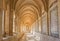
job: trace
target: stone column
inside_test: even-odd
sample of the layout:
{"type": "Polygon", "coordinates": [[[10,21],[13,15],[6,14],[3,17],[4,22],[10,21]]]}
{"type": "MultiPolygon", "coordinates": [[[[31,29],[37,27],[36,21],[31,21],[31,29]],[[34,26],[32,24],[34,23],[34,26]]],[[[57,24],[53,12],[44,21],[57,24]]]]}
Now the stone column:
{"type": "Polygon", "coordinates": [[[39,17],[39,31],[41,34],[41,17],[39,17]]]}
{"type": "Polygon", "coordinates": [[[38,26],[37,21],[36,19],[35,23],[34,27],[35,25],[35,32],[38,32],[37,29],[38,31],[38,27],[37,24],[38,26]]]}
{"type": "Polygon", "coordinates": [[[42,14],[44,15],[41,16],[42,20],[41,18],[42,26],[42,33],[45,34],[49,34],[46,32],[48,32],[47,28],[48,30],[47,25],[47,12],[44,11],[42,14]]]}
{"type": "Polygon", "coordinates": [[[6,35],[9,35],[9,9],[7,5],[7,9],[5,13],[5,18],[4,16],[5,20],[4,18],[5,22],[5,31],[6,35]]]}
{"type": "Polygon", "coordinates": [[[10,10],[9,17],[9,35],[13,35],[13,12],[14,11],[10,10]]]}
{"type": "Polygon", "coordinates": [[[2,17],[3,11],[2,7],[3,3],[2,0],[0,0],[0,41],[2,41],[2,17]]]}

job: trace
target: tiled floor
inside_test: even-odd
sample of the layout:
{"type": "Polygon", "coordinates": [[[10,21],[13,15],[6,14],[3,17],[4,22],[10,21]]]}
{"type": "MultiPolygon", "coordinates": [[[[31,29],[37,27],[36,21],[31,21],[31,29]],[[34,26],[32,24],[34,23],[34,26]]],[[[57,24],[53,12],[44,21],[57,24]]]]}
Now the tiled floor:
{"type": "Polygon", "coordinates": [[[60,39],[49,36],[38,33],[32,34],[34,33],[26,33],[25,35],[25,39],[22,40],[25,41],[60,41],[60,39]]]}

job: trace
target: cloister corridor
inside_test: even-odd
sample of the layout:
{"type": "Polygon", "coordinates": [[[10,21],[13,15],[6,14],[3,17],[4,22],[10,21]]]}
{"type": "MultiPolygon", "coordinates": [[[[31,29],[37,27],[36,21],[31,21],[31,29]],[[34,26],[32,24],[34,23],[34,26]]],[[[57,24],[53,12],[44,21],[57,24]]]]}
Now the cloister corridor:
{"type": "Polygon", "coordinates": [[[0,41],[60,41],[60,0],[0,0],[0,41]]]}

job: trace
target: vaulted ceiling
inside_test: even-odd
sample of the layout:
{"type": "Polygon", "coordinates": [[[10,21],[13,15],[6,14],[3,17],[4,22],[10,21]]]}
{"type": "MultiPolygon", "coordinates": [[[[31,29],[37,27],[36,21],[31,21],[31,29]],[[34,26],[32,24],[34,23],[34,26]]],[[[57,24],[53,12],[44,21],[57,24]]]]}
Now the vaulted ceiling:
{"type": "MultiPolygon", "coordinates": [[[[35,2],[39,4],[38,1],[41,3],[42,2],[46,11],[48,11],[48,4],[49,0],[34,0],[35,2]]],[[[14,10],[15,8],[15,7],[18,2],[19,1],[21,2],[19,3],[23,3],[25,0],[9,0],[12,2],[10,3],[14,5],[14,10]]]]}
{"type": "Polygon", "coordinates": [[[21,23],[29,25],[33,24],[37,19],[38,21],[38,17],[40,17],[45,10],[47,13],[48,9],[48,0],[6,0],[6,4],[10,4],[10,9],[14,10],[16,15],[16,21],[18,17],[18,22],[17,23],[23,22],[21,23]]]}
{"type": "Polygon", "coordinates": [[[15,3],[15,12],[17,17],[19,21],[18,20],[19,24],[21,21],[25,26],[25,24],[29,25],[33,24],[37,19],[38,21],[38,17],[39,17],[43,14],[40,14],[44,12],[44,9],[46,12],[48,8],[47,7],[47,1],[45,0],[17,0],[19,1],[16,0],[15,3]]]}

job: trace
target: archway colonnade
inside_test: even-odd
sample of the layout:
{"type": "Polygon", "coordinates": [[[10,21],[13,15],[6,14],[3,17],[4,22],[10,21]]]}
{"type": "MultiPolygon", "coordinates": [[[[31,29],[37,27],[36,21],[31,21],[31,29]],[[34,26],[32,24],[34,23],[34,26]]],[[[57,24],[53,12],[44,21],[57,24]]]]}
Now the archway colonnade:
{"type": "Polygon", "coordinates": [[[29,32],[31,32],[33,29],[33,31],[48,35],[55,37],[60,38],[60,13],[59,15],[60,11],[59,13],[60,9],[60,0],[1,0],[0,3],[1,4],[0,9],[0,34],[1,32],[0,37],[0,41],[4,35],[5,37],[5,33],[6,34],[10,36],[13,36],[14,33],[16,33],[20,35],[22,32],[24,33],[28,31],[29,32]]]}

